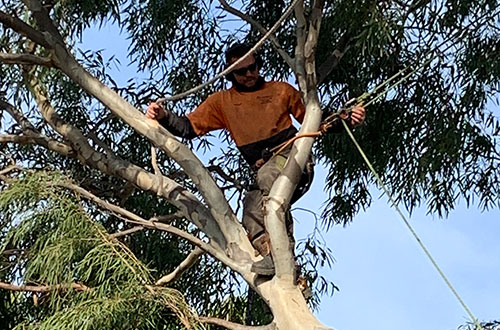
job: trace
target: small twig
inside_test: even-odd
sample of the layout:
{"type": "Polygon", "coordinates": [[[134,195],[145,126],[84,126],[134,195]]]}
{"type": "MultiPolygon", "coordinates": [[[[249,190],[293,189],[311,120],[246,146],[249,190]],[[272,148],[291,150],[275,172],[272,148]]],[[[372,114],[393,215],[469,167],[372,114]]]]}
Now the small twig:
{"type": "Polygon", "coordinates": [[[178,212],[171,214],[156,216],[155,216],[149,219],[149,221],[160,222],[165,224],[169,224],[174,220],[178,218],[181,218],[182,216],[183,215],[178,212]]]}
{"type": "Polygon", "coordinates": [[[175,281],[180,278],[180,277],[184,272],[195,264],[201,255],[205,253],[203,250],[196,246],[183,261],[177,266],[175,270],[159,279],[156,283],[156,285],[161,286],[175,281]]]}
{"type": "Polygon", "coordinates": [[[20,249],[9,249],[1,252],[2,255],[10,256],[15,255],[22,255],[26,253],[26,250],[20,249]]]}
{"type": "Polygon", "coordinates": [[[3,289],[13,291],[41,292],[42,293],[64,289],[72,289],[76,291],[87,291],[91,289],[83,284],[77,283],[65,284],[61,284],[49,286],[43,286],[25,285],[19,286],[3,282],[0,282],[0,289],[3,289]]]}
{"type": "Polygon", "coordinates": [[[0,171],[0,175],[2,176],[11,172],[15,170],[19,170],[21,171],[25,169],[15,164],[12,165],[10,165],[5,168],[1,170],[0,171]]]}
{"type": "Polygon", "coordinates": [[[96,144],[101,147],[106,154],[108,154],[108,155],[113,153],[113,150],[101,140],[100,140],[95,132],[92,131],[88,133],[88,135],[92,140],[96,144]]]}
{"type": "Polygon", "coordinates": [[[161,192],[163,187],[163,176],[157,162],[157,154],[155,146],[151,143],[151,162],[156,176],[157,176],[159,184],[157,194],[159,196],[161,196],[161,192]]]}
{"type": "Polygon", "coordinates": [[[135,227],[112,234],[110,234],[111,237],[116,238],[117,238],[128,235],[129,234],[134,233],[138,231],[140,231],[144,229],[144,226],[135,226],[135,227]]]}
{"type": "MultiPolygon", "coordinates": [[[[228,12],[246,21],[256,28],[262,35],[266,35],[268,32],[261,24],[249,16],[245,14],[237,9],[231,6],[224,0],[219,0],[223,8],[228,12]]],[[[276,50],[283,58],[287,63],[293,71],[295,66],[293,58],[285,51],[275,36],[272,33],[269,38],[276,50]]]]}
{"type": "Polygon", "coordinates": [[[0,109],[2,109],[6,110],[21,127],[24,130],[22,131],[31,130],[36,132],[36,128],[27,120],[20,110],[15,107],[11,104],[1,99],[0,100],[0,109]]]}
{"type": "Polygon", "coordinates": [[[235,188],[239,190],[246,190],[247,188],[246,186],[231,176],[225,173],[223,169],[220,166],[216,165],[212,165],[207,167],[207,168],[210,172],[214,172],[216,173],[227,182],[229,182],[233,183],[235,188]]]}
{"type": "Polygon", "coordinates": [[[103,118],[95,124],[93,128],[90,131],[90,133],[96,132],[100,125],[101,125],[107,121],[113,118],[115,116],[112,113],[103,118]]]}

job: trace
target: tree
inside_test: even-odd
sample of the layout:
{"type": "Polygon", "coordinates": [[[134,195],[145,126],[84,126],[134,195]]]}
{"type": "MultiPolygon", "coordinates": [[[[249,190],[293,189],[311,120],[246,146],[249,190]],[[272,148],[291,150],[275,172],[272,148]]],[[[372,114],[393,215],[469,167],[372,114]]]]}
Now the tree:
{"type": "MultiPolygon", "coordinates": [[[[150,303],[141,316],[132,317],[125,311],[135,305],[118,305],[111,319],[136,327],[149,327],[152,323],[174,328],[161,308],[172,310],[186,326],[195,321],[175,292],[157,288],[150,278],[162,275],[147,270],[143,263],[164,273],[170,265],[178,265],[170,277],[175,278],[204,253],[201,262],[188,272],[177,287],[200,313],[229,314],[233,321],[242,322],[241,306],[246,297],[227,287],[213,297],[207,296],[212,284],[228,283],[223,274],[236,274],[258,293],[270,308],[273,318],[263,329],[311,329],[324,327],[311,312],[295,281],[294,247],[289,245],[283,220],[295,185],[314,144],[312,136],[297,139],[285,168],[266,201],[266,225],[271,238],[276,274],[271,280],[260,278],[250,271],[251,263],[258,260],[244,231],[217,182],[228,181],[240,195],[252,177],[235,152],[229,152],[205,167],[187,146],[153,121],[145,120],[139,108],[150,99],[169,93],[175,94],[200,84],[221,68],[221,49],[235,38],[219,23],[226,17],[236,16],[243,21],[241,37],[253,44],[286,19],[261,50],[267,62],[266,72],[276,78],[297,80],[307,111],[300,133],[318,132],[324,109],[337,109],[354,97],[370,105],[367,125],[354,133],[398,200],[410,210],[425,201],[431,211],[444,216],[460,196],[487,209],[500,205],[498,132],[500,128],[497,118],[486,110],[487,99],[497,99],[500,69],[497,1],[416,1],[412,2],[350,1],[245,1],[239,10],[225,1],[214,2],[180,1],[48,1],[24,0],[22,4],[4,0],[0,14],[2,33],[0,55],[3,99],[0,106],[13,119],[4,119],[4,189],[2,240],[6,249],[23,252],[9,257],[4,278],[11,281],[38,282],[37,293],[50,292],[43,310],[32,311],[24,320],[20,315],[27,302],[9,317],[13,325],[25,320],[48,328],[56,322],[72,322],[90,327],[113,328],[114,323],[90,324],[84,318],[98,314],[99,308],[79,317],[74,309],[83,308],[93,291],[107,303],[114,297],[150,303]],[[79,51],[76,41],[86,27],[114,22],[130,35],[130,56],[149,79],[119,87],[107,72],[114,59],[103,59],[99,52],[79,51]],[[85,237],[99,244],[78,246],[77,253],[61,260],[66,277],[47,268],[58,258],[38,258],[31,251],[44,252],[42,241],[57,242],[67,236],[60,233],[73,226],[79,241],[85,237]],[[103,259],[104,273],[82,271],[111,246],[122,263],[117,272],[103,259]],[[358,97],[399,72],[403,78],[390,89],[382,88],[375,93],[358,97]],[[73,210],[86,226],[71,225],[72,217],[45,216],[53,210],[73,210]],[[141,231],[142,236],[125,236],[121,243],[106,233],[141,231]],[[70,180],[47,174],[30,173],[47,168],[64,173],[70,180]],[[146,139],[161,150],[157,160],[154,147],[150,164],[146,139]],[[161,255],[164,246],[174,251],[165,256],[161,255]],[[19,164],[31,170],[16,173],[19,164]],[[5,175],[17,173],[18,183],[5,175]],[[68,190],[85,200],[68,197],[68,190]]],[[[320,137],[315,153],[329,166],[330,202],[322,218],[326,224],[347,223],[359,209],[370,206],[368,184],[375,180],[343,135],[320,137]]],[[[224,82],[220,79],[172,105],[180,112],[189,109],[224,82]]],[[[239,329],[245,328],[220,318],[197,318],[199,322],[239,329]]],[[[202,138],[197,147],[210,148],[210,140],[202,138]]],[[[28,286],[9,287],[25,291],[28,286]]],[[[171,281],[165,277],[156,284],[171,281]]]]}

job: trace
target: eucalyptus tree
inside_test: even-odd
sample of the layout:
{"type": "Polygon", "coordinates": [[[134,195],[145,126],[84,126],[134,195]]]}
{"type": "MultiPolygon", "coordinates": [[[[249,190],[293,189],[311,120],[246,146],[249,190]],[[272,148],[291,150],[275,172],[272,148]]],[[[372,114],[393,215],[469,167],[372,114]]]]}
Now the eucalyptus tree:
{"type": "MultiPolygon", "coordinates": [[[[296,80],[307,112],[299,134],[317,133],[325,112],[333,113],[348,102],[367,104],[368,121],[354,133],[397,199],[410,210],[425,202],[431,211],[444,216],[461,197],[486,209],[500,205],[498,135],[500,126],[494,113],[488,111],[488,100],[497,100],[500,75],[498,1],[242,1],[237,8],[227,1],[21,1],[2,1],[0,57],[3,159],[2,236],[4,251],[2,277],[6,290],[33,292],[19,297],[14,311],[4,316],[14,327],[157,328],[197,327],[204,323],[235,329],[250,329],[254,324],[243,326],[246,300],[251,299],[238,291],[241,280],[247,283],[269,307],[272,319],[262,312],[260,329],[325,329],[312,313],[295,279],[295,254],[304,265],[316,265],[315,258],[328,259],[327,253],[308,241],[303,252],[296,252],[287,239],[284,217],[295,186],[312,149],[328,168],[329,202],[322,217],[326,225],[349,222],[360,208],[368,208],[371,198],[368,188],[375,180],[344,134],[320,137],[315,145],[312,136],[297,139],[281,176],[277,179],[264,206],[277,274],[270,279],[253,274],[250,265],[258,259],[227,197],[242,194],[253,177],[231,145],[225,154],[203,165],[191,149],[212,147],[209,137],[188,145],[142,114],[145,104],[151,99],[180,93],[202,84],[224,68],[221,53],[236,37],[258,46],[265,61],[264,71],[272,78],[296,80]],[[128,37],[130,58],[144,79],[134,78],[121,87],[110,74],[110,67],[123,65],[94,51],[82,49],[78,42],[85,28],[117,24],[128,37]],[[190,313],[189,304],[204,318],[190,313]],[[223,23],[236,17],[238,24],[223,23]],[[38,308],[25,299],[32,296],[38,308]]],[[[167,101],[176,112],[188,111],[210,93],[225,86],[224,79],[215,79],[213,83],[167,101]]],[[[2,303],[12,306],[11,294],[2,303]]],[[[318,276],[312,266],[310,279],[318,276]]]]}

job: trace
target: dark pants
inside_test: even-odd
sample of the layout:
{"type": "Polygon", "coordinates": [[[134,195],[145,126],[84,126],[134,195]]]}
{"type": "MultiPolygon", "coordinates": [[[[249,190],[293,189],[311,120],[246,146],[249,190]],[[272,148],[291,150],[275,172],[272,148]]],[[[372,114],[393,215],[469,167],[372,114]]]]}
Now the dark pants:
{"type": "MultiPolygon", "coordinates": [[[[248,191],[244,199],[243,217],[242,222],[251,239],[265,231],[263,205],[263,200],[264,196],[268,196],[271,188],[274,182],[281,173],[285,165],[290,149],[288,149],[270,159],[257,171],[256,179],[257,189],[248,191]]],[[[292,197],[291,204],[298,200],[309,188],[313,178],[314,173],[312,159],[306,165],[304,171],[292,197]]],[[[289,209],[286,216],[286,222],[288,237],[293,241],[293,221],[289,209]]]]}

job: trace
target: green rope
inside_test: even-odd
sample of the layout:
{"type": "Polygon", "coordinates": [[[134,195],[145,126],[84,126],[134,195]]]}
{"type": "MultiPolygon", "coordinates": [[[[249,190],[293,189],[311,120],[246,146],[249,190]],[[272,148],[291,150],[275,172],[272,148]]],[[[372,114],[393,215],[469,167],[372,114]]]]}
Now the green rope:
{"type": "Polygon", "coordinates": [[[448,287],[457,299],[475,325],[480,330],[484,330],[481,325],[472,313],[446,276],[419,237],[397,204],[389,190],[375,169],[362,149],[346,123],[343,119],[342,122],[349,136],[355,145],[364,160],[372,173],[375,177],[379,185],[388,197],[393,206],[402,219],[404,223],[425,253],[448,287]]]}

